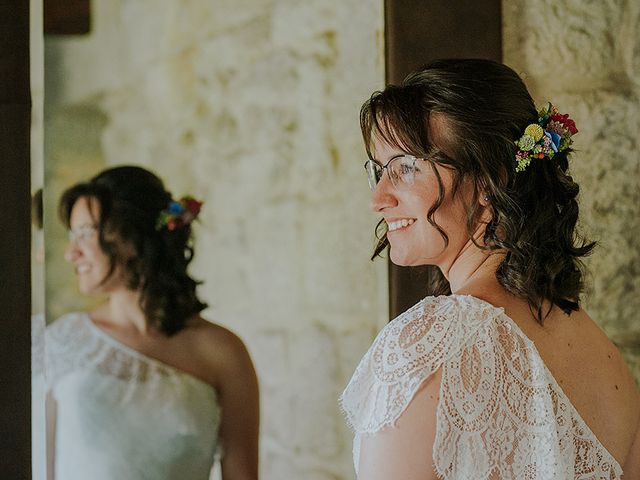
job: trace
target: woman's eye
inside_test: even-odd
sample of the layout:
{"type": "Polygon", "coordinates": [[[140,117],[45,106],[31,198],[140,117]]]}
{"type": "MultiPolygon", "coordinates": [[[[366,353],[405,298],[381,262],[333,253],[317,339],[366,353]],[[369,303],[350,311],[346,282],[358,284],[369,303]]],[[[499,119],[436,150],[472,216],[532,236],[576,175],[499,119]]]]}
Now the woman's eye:
{"type": "Polygon", "coordinates": [[[399,174],[401,175],[405,175],[410,174],[414,172],[414,169],[412,165],[402,164],[400,165],[399,174]]]}

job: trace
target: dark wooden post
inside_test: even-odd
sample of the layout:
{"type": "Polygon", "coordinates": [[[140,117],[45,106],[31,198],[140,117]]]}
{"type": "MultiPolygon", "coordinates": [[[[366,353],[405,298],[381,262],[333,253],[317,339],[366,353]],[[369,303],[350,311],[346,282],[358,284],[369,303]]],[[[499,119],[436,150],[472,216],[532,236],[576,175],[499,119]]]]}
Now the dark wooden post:
{"type": "MultiPolygon", "coordinates": [[[[386,79],[388,83],[399,83],[409,73],[430,61],[440,58],[484,58],[502,61],[501,0],[385,0],[386,64],[386,79]]],[[[390,316],[393,318],[430,293],[427,287],[429,276],[433,274],[433,267],[398,267],[390,263],[389,277],[390,291],[390,316]]]]}
{"type": "Polygon", "coordinates": [[[85,34],[90,32],[90,0],[43,0],[43,26],[45,34],[59,34],[63,35],[76,34],[85,34]]]}
{"type": "Polygon", "coordinates": [[[0,479],[31,479],[30,437],[31,431],[30,385],[31,381],[30,366],[30,318],[31,314],[30,281],[30,132],[31,107],[29,63],[29,2],[22,0],[6,0],[0,3],[0,261],[0,398],[0,479]]]}

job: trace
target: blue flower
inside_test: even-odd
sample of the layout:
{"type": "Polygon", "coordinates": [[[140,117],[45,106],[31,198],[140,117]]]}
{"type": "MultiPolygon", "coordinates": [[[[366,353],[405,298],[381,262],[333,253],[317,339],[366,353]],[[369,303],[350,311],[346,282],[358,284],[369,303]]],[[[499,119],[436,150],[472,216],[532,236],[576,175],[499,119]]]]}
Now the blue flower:
{"type": "Polygon", "coordinates": [[[184,210],[184,206],[180,203],[173,201],[168,205],[168,210],[170,214],[179,215],[183,213],[185,209],[184,210]]]}
{"type": "Polygon", "coordinates": [[[560,144],[561,139],[560,135],[555,132],[545,130],[544,135],[551,140],[551,142],[550,146],[554,152],[558,153],[558,148],[560,144]]]}

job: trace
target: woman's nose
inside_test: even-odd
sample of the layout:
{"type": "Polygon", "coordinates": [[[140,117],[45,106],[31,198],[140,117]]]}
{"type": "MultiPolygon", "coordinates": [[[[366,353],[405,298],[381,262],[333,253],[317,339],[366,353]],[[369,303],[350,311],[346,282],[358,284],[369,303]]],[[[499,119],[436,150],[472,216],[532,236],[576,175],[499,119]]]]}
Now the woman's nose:
{"type": "Polygon", "coordinates": [[[390,180],[387,175],[383,175],[379,182],[376,185],[372,193],[370,203],[370,209],[375,213],[381,212],[387,208],[393,207],[398,204],[394,188],[390,180]]]}
{"type": "Polygon", "coordinates": [[[70,240],[65,250],[64,255],[65,260],[69,262],[72,262],[76,260],[80,254],[80,252],[76,241],[74,240],[70,240]]]}

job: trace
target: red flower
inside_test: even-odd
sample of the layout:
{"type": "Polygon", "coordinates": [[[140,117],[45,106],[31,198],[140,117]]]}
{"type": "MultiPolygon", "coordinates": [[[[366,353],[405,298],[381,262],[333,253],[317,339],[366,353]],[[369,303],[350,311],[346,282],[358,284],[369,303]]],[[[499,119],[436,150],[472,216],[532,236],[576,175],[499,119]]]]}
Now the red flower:
{"type": "Polygon", "coordinates": [[[568,114],[554,114],[550,117],[552,121],[555,121],[561,124],[569,131],[571,135],[575,135],[578,131],[575,124],[574,120],[570,119],[568,114]]]}
{"type": "Polygon", "coordinates": [[[570,131],[571,135],[576,135],[574,134],[578,133],[578,129],[576,127],[575,123],[572,119],[568,118],[565,123],[566,128],[570,131]]]}
{"type": "Polygon", "coordinates": [[[200,210],[203,203],[192,198],[189,198],[185,199],[185,205],[186,209],[194,215],[194,216],[198,214],[200,210]]]}

